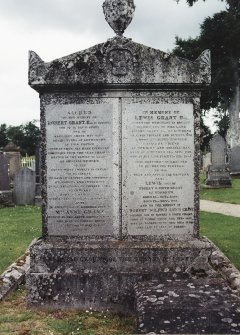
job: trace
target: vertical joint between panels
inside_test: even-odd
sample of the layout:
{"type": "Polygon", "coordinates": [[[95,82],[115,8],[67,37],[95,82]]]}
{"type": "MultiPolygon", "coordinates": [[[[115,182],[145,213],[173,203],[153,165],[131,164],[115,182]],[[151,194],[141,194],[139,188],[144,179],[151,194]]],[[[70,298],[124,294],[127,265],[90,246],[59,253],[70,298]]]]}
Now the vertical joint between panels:
{"type": "Polygon", "coordinates": [[[123,117],[122,113],[123,113],[122,103],[122,99],[120,96],[118,101],[119,119],[119,200],[120,204],[119,209],[119,237],[121,241],[123,238],[123,228],[122,209],[123,204],[122,195],[122,150],[123,146],[122,139],[123,138],[122,135],[123,130],[122,129],[122,121],[123,117]]]}

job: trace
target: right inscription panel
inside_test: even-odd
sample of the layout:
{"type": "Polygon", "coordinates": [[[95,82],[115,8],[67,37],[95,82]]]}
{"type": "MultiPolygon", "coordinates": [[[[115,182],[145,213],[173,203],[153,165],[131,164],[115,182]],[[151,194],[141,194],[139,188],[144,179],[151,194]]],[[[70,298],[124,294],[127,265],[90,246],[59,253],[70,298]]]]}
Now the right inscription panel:
{"type": "Polygon", "coordinates": [[[193,104],[187,104],[133,103],[126,98],[123,104],[123,160],[122,164],[123,184],[123,236],[127,237],[150,236],[154,238],[182,240],[190,239],[193,235],[194,223],[194,127],[193,104]]]}

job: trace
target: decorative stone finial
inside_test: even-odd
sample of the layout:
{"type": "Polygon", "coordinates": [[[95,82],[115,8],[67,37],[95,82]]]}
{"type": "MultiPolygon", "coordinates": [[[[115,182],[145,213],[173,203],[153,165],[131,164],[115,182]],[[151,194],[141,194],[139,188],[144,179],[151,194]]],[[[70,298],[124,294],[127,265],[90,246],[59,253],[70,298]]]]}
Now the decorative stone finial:
{"type": "Polygon", "coordinates": [[[105,17],[106,20],[110,26],[118,36],[122,36],[125,30],[131,22],[132,20],[135,9],[134,0],[105,0],[103,4],[103,10],[105,17]]]}

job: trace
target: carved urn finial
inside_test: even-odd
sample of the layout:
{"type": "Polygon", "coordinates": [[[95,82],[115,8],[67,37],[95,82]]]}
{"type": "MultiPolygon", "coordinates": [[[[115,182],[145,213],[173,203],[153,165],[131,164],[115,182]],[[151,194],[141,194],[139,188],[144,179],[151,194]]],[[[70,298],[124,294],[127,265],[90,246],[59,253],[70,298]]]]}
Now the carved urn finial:
{"type": "Polygon", "coordinates": [[[106,20],[110,26],[118,36],[122,36],[125,30],[131,22],[132,20],[135,9],[134,0],[105,0],[103,4],[103,10],[105,17],[106,20]]]}

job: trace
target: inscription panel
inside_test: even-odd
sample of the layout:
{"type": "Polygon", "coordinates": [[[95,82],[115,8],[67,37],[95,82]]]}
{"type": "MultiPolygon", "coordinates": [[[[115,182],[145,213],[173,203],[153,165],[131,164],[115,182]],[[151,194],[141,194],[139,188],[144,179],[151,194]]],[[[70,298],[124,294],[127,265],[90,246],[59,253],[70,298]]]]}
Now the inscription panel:
{"type": "Polygon", "coordinates": [[[194,225],[194,120],[192,104],[168,104],[150,103],[133,103],[126,99],[123,106],[123,219],[124,235],[137,237],[142,235],[162,237],[164,239],[172,238],[182,240],[192,238],[194,225]]]}
{"type": "Polygon", "coordinates": [[[119,162],[119,153],[118,103],[112,99],[107,103],[98,99],[89,104],[48,105],[46,109],[47,183],[47,223],[49,235],[84,236],[119,236],[119,174],[118,170],[119,162]]]}

